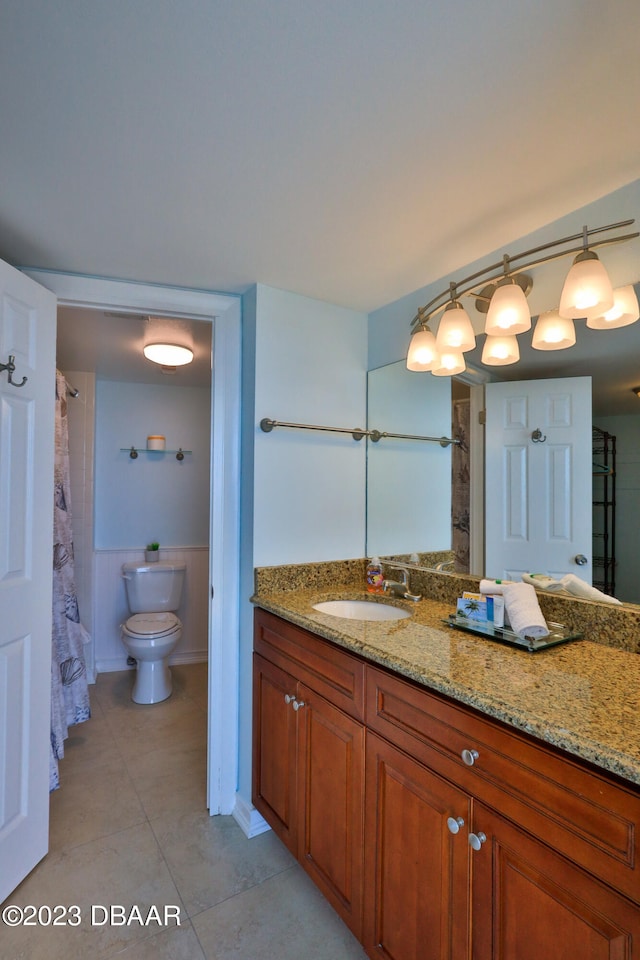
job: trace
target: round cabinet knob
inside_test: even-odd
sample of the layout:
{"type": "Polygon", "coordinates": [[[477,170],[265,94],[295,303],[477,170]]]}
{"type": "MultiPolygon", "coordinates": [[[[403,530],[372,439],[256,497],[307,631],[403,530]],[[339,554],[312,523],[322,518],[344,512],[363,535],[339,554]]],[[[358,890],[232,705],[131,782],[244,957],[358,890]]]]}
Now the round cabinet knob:
{"type": "Polygon", "coordinates": [[[487,838],[484,833],[479,831],[478,833],[470,833],[468,837],[469,846],[470,845],[474,851],[479,851],[484,843],[486,842],[487,838]]]}
{"type": "Polygon", "coordinates": [[[447,826],[451,834],[456,835],[464,824],[464,819],[460,817],[455,818],[450,816],[447,820],[447,826]]]}
{"type": "Polygon", "coordinates": [[[479,757],[479,753],[474,749],[464,749],[461,753],[462,761],[468,766],[473,766],[475,762],[479,757]]]}
{"type": "Polygon", "coordinates": [[[588,558],[582,554],[577,554],[574,559],[576,564],[582,566],[588,564],[588,558]]]}
{"type": "Polygon", "coordinates": [[[294,699],[293,702],[293,710],[297,712],[300,708],[304,707],[305,703],[302,701],[298,701],[294,699]]]}
{"type": "Polygon", "coordinates": [[[287,704],[291,703],[295,701],[295,696],[286,694],[284,696],[284,700],[286,704],[287,704]]]}

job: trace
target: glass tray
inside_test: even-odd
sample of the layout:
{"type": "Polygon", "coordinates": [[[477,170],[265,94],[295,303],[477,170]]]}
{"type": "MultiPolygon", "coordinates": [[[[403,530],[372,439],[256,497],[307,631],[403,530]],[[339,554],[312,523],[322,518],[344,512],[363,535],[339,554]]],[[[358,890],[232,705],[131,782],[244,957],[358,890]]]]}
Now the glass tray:
{"type": "Polygon", "coordinates": [[[567,642],[582,639],[582,633],[568,632],[564,625],[549,621],[547,623],[550,633],[547,637],[537,638],[526,636],[519,636],[510,629],[497,627],[490,623],[474,621],[453,613],[448,618],[442,621],[449,626],[475,635],[532,652],[537,652],[567,642]]]}

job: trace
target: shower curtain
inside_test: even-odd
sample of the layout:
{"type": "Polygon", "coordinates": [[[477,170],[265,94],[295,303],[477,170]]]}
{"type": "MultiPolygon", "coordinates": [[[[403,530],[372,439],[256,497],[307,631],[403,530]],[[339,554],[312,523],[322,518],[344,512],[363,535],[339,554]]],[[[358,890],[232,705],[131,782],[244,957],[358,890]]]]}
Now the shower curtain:
{"type": "Polygon", "coordinates": [[[83,648],[90,638],[80,621],[75,585],[69,482],[69,455],[67,409],[67,384],[63,375],[57,370],[56,377],[54,495],[53,603],[52,648],[51,732],[49,785],[51,791],[59,787],[58,762],[64,755],[64,741],[68,735],[68,727],[90,718],[90,706],[84,652],[83,648]]]}

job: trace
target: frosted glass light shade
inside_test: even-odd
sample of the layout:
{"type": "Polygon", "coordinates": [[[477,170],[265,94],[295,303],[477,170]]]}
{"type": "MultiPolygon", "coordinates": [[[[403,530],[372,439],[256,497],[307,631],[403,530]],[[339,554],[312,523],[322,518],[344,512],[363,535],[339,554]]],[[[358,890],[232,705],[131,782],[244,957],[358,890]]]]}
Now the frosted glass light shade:
{"type": "Polygon", "coordinates": [[[606,270],[594,253],[588,251],[577,256],[566,278],[560,299],[559,314],[570,319],[590,319],[600,317],[613,307],[614,301],[613,289],[606,270]]]}
{"type": "Polygon", "coordinates": [[[413,371],[430,371],[439,359],[439,356],[436,345],[436,339],[434,335],[430,330],[424,329],[420,329],[411,336],[407,358],[407,369],[413,371]]]}
{"type": "Polygon", "coordinates": [[[516,282],[499,285],[496,289],[491,298],[485,326],[485,333],[490,336],[515,335],[529,330],[531,326],[531,314],[525,293],[516,282]]]}
{"type": "Polygon", "coordinates": [[[154,343],[146,345],[143,349],[144,356],[151,361],[164,366],[179,366],[192,362],[193,358],[193,351],[183,346],[165,343],[154,343]]]}
{"type": "Polygon", "coordinates": [[[516,335],[507,335],[503,336],[487,336],[483,349],[482,358],[482,363],[490,365],[506,365],[514,363],[518,361],[520,357],[518,342],[516,335]]]}
{"type": "Polygon", "coordinates": [[[462,352],[473,349],[476,344],[472,323],[466,311],[459,305],[451,305],[444,313],[439,324],[436,339],[436,345],[439,352],[449,351],[462,352]]]}
{"type": "Polygon", "coordinates": [[[633,284],[614,290],[614,303],[612,308],[601,316],[587,319],[587,326],[596,329],[612,329],[628,325],[638,320],[640,316],[640,309],[633,284]]]}
{"type": "Polygon", "coordinates": [[[436,376],[453,376],[462,372],[466,369],[466,364],[462,352],[456,351],[447,351],[440,354],[439,360],[434,366],[431,372],[436,376]]]}
{"type": "Polygon", "coordinates": [[[540,315],[537,321],[532,338],[532,348],[540,350],[559,350],[573,346],[576,341],[574,322],[570,319],[561,317],[558,311],[549,311],[540,315]]]}

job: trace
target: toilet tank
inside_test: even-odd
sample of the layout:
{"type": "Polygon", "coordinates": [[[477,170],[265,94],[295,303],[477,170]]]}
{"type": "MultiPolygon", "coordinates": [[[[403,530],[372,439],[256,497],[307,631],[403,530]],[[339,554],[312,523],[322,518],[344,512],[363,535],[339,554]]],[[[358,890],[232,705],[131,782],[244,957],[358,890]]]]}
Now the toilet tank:
{"type": "Polygon", "coordinates": [[[157,562],[145,564],[130,562],[122,565],[122,574],[125,584],[129,610],[133,613],[176,611],[180,604],[186,567],[184,563],[157,562]]]}

